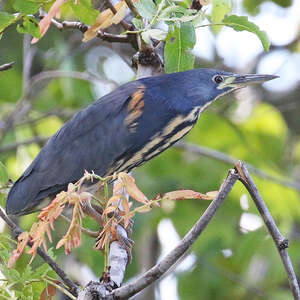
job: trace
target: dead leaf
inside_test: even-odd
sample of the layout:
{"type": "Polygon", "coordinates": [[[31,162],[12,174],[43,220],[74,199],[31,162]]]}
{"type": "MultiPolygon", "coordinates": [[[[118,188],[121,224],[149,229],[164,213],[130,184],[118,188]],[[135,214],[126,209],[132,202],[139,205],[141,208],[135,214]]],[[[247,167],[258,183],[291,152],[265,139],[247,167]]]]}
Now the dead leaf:
{"type": "Polygon", "coordinates": [[[115,15],[111,10],[112,9],[107,9],[100,13],[97,18],[95,22],[84,34],[83,42],[86,42],[97,36],[99,30],[104,30],[104,29],[109,27],[113,24],[117,24],[123,20],[123,19],[126,15],[127,9],[127,5],[125,1],[121,1],[114,5],[114,6],[117,12],[115,15]]]}
{"type": "MultiPolygon", "coordinates": [[[[41,36],[44,36],[51,24],[52,19],[57,15],[60,14],[60,9],[62,5],[66,0],[56,0],[51,7],[48,13],[39,23],[40,30],[41,34],[41,36]]],[[[31,44],[33,44],[39,41],[39,38],[35,38],[35,37],[31,40],[31,44]]]]}
{"type": "Polygon", "coordinates": [[[18,248],[13,250],[7,265],[8,268],[11,268],[22,254],[30,238],[28,232],[22,232],[18,237],[18,242],[17,247],[18,248]]]}
{"type": "Polygon", "coordinates": [[[209,191],[211,192],[207,192],[206,194],[210,199],[207,200],[214,200],[218,195],[219,191],[209,191]]]}
{"type": "Polygon", "coordinates": [[[110,206],[106,208],[103,212],[104,216],[106,213],[106,215],[112,212],[113,212],[119,208],[116,206],[110,206]]]}
{"type": "Polygon", "coordinates": [[[203,6],[207,5],[211,3],[211,0],[199,0],[199,3],[203,6]]]}
{"type": "Polygon", "coordinates": [[[211,200],[211,197],[205,194],[200,193],[192,190],[179,190],[175,191],[169,192],[163,195],[163,199],[170,200],[177,200],[194,199],[207,200],[211,200]]]}
{"type": "Polygon", "coordinates": [[[40,296],[40,300],[52,300],[56,293],[56,287],[54,285],[48,284],[47,286],[42,292],[40,296]]]}
{"type": "Polygon", "coordinates": [[[136,186],[135,181],[131,176],[126,173],[122,172],[120,173],[119,174],[118,179],[121,181],[126,189],[127,193],[134,199],[139,202],[144,204],[148,204],[149,202],[149,201],[142,191],[136,186]]]}
{"type": "Polygon", "coordinates": [[[71,252],[72,248],[75,248],[81,245],[81,229],[83,213],[80,206],[80,202],[79,204],[78,202],[74,204],[72,219],[69,227],[68,230],[61,240],[57,243],[56,248],[57,249],[64,245],[65,249],[65,253],[68,254],[71,252]]]}

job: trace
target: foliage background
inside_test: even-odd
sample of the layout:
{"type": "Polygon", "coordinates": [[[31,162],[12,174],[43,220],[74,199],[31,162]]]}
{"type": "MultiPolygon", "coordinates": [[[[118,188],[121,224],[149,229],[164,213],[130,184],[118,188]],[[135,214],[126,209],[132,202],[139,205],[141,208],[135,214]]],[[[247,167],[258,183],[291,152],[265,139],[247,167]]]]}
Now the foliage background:
{"type": "MultiPolygon", "coordinates": [[[[237,158],[244,160],[265,171],[276,176],[299,180],[300,152],[299,134],[300,130],[299,113],[299,80],[285,76],[290,63],[299,67],[299,19],[294,36],[285,42],[276,43],[276,36],[271,36],[270,54],[266,54],[262,48],[246,62],[234,63],[225,54],[232,55],[236,47],[248,57],[253,41],[250,33],[245,33],[241,39],[242,33],[235,33],[230,29],[235,44],[221,37],[225,29],[212,32],[210,28],[199,28],[196,32],[195,67],[211,67],[242,72],[275,72],[283,75],[279,83],[263,87],[254,87],[223,98],[206,110],[191,133],[186,137],[186,141],[215,149],[237,158]],[[285,59],[283,63],[278,57],[278,51],[284,51],[285,59]],[[275,54],[275,58],[266,63],[267,58],[275,54]],[[263,62],[268,69],[262,69],[263,62]]],[[[40,137],[47,137],[53,134],[73,113],[121,84],[134,79],[135,73],[129,61],[135,52],[129,45],[112,44],[95,39],[87,43],[81,43],[82,34],[74,30],[60,32],[52,26],[46,36],[35,46],[30,46],[30,36],[20,35],[13,26],[6,30],[0,42],[0,64],[12,61],[16,62],[13,69],[0,73],[0,120],[12,111],[32,77],[48,70],[89,72],[91,80],[82,80],[66,77],[39,81],[28,90],[28,99],[32,106],[27,119],[21,121],[6,134],[0,145],[0,160],[5,166],[10,178],[16,180],[42,148],[43,142],[33,143],[16,147],[13,151],[5,151],[5,146],[40,137]]],[[[264,226],[260,226],[257,212],[242,185],[237,184],[221,209],[180,266],[171,274],[136,298],[143,299],[168,299],[285,299],[292,299],[280,258],[264,226]]],[[[230,166],[220,161],[172,148],[134,172],[137,184],[149,197],[175,189],[184,188],[205,192],[218,189],[230,166]]],[[[206,208],[209,203],[190,200],[168,204],[147,214],[135,217],[133,261],[128,267],[126,281],[157,261],[160,254],[176,244],[176,234],[183,236],[206,208]]],[[[300,208],[298,191],[255,176],[256,182],[281,231],[291,241],[289,250],[298,276],[300,272],[300,245],[299,238],[300,208]]],[[[103,265],[102,255],[92,250],[94,240],[84,236],[83,247],[76,249],[67,259],[62,250],[53,250],[54,254],[67,271],[83,283],[101,273],[103,265]]],[[[233,2],[233,11],[238,10],[251,19],[264,15],[268,9],[282,17],[282,27],[293,9],[299,8],[299,1],[237,1],[233,2]]],[[[30,215],[18,220],[24,229],[29,229],[35,215],[30,215]]],[[[0,9],[13,12],[12,1],[1,1],[0,9]]],[[[62,220],[56,226],[57,239],[64,233],[62,220]]],[[[17,266],[17,270],[22,271],[29,258],[24,256],[17,266]]],[[[86,220],[85,226],[96,229],[92,221],[86,220]]],[[[116,25],[108,30],[112,32],[120,32],[116,25]]],[[[32,268],[39,266],[41,262],[36,258],[32,268]]],[[[0,204],[4,206],[5,198],[2,194],[0,204]]],[[[94,1],[95,7],[101,5],[100,1],[94,1]]]]}

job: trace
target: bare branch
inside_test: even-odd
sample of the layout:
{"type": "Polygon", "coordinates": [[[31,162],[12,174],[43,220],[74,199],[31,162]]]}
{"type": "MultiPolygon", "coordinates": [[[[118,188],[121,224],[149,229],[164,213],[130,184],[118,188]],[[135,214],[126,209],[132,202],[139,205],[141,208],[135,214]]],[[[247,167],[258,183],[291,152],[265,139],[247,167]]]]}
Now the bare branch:
{"type": "Polygon", "coordinates": [[[117,289],[112,292],[113,296],[117,299],[126,299],[129,297],[134,295],[166,273],[171,266],[179,259],[191,246],[204,230],[215,214],[217,210],[222,204],[234,185],[238,178],[236,170],[230,170],[226,179],[222,185],[220,189],[217,197],[212,202],[192,228],[172,251],[161,261],[159,263],[143,274],[136,280],[117,289]]]}
{"type": "Polygon", "coordinates": [[[129,9],[130,9],[134,16],[139,17],[139,14],[136,8],[132,2],[131,0],[125,0],[126,3],[129,9]]]}
{"type": "MultiPolygon", "coordinates": [[[[56,26],[59,30],[66,29],[77,29],[79,30],[83,33],[90,27],[80,22],[72,21],[74,22],[68,21],[64,21],[61,23],[53,19],[52,24],[56,26]]],[[[101,30],[99,30],[97,36],[98,37],[105,41],[113,43],[113,42],[126,43],[131,43],[131,41],[128,35],[118,35],[107,33],[101,30]]]]}
{"type": "Polygon", "coordinates": [[[77,110],[69,109],[63,109],[57,110],[59,109],[55,109],[46,112],[42,114],[38,117],[25,119],[15,123],[14,126],[22,126],[26,125],[33,124],[40,121],[44,119],[52,116],[56,116],[63,119],[68,119],[72,117],[76,112],[77,114],[77,110]]]}
{"type": "Polygon", "coordinates": [[[264,221],[269,232],[273,239],[278,250],[282,261],[286,271],[290,287],[292,291],[295,300],[300,300],[300,291],[296,276],[289,256],[287,252],[288,245],[288,241],[280,232],[276,225],[274,220],[262,198],[255,184],[248,171],[246,166],[243,162],[239,161],[235,166],[239,176],[239,179],[244,185],[247,189],[260,213],[264,221]]]}
{"type": "Polygon", "coordinates": [[[35,143],[42,143],[42,144],[46,143],[49,138],[50,137],[41,137],[37,136],[33,138],[25,141],[21,141],[16,143],[3,145],[4,146],[0,147],[0,154],[3,153],[11,151],[15,151],[18,147],[27,145],[35,143]]]}
{"type": "Polygon", "coordinates": [[[7,64],[0,65],[0,71],[3,71],[11,69],[15,63],[16,62],[11,62],[9,63],[5,63],[7,64]]]}
{"type": "MultiPolygon", "coordinates": [[[[71,294],[77,297],[78,294],[80,289],[79,288],[71,279],[69,279],[65,272],[59,267],[53,259],[49,256],[40,248],[38,248],[37,252],[40,257],[51,267],[62,280],[67,287],[68,287],[71,294]]],[[[16,239],[22,232],[22,231],[5,213],[1,207],[0,208],[0,216],[12,230],[13,236],[16,239]]],[[[31,242],[29,242],[28,245],[31,246],[31,242]]]]}
{"type": "Polygon", "coordinates": [[[91,83],[101,82],[112,85],[116,88],[116,83],[111,80],[99,78],[86,72],[70,71],[52,70],[54,71],[46,71],[39,73],[31,78],[27,84],[26,89],[23,96],[18,101],[15,108],[7,117],[0,121],[0,142],[2,141],[5,135],[14,125],[16,123],[20,122],[29,112],[32,106],[31,101],[27,99],[31,97],[30,93],[34,90],[33,87],[37,84],[44,80],[47,80],[55,78],[66,77],[78,79],[87,81],[91,83]]]}
{"type": "MultiPolygon", "coordinates": [[[[180,141],[173,146],[178,149],[183,149],[190,152],[203,156],[215,159],[232,165],[236,164],[239,160],[224,153],[216,150],[211,149],[206,147],[193,144],[180,141]]],[[[247,162],[247,167],[249,171],[255,174],[264,179],[272,181],[280,185],[286,186],[294,189],[300,191],[300,184],[296,182],[292,181],[288,179],[279,178],[269,174],[252,165],[247,162]]]]}

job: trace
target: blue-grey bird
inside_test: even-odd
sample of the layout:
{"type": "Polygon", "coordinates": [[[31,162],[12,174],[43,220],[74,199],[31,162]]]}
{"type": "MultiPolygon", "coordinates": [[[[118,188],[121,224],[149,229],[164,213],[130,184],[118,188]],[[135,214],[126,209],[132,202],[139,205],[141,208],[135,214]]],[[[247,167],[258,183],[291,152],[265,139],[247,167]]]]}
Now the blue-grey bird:
{"type": "Polygon", "coordinates": [[[271,75],[239,75],[218,70],[208,69],[196,69],[188,71],[159,76],[140,79],[121,86],[112,92],[96,101],[78,113],[58,130],[56,134],[52,136],[29,167],[15,183],[9,193],[6,204],[6,213],[16,215],[27,214],[42,207],[45,198],[50,199],[63,190],[67,188],[68,183],[78,181],[83,175],[85,170],[92,171],[101,176],[105,176],[122,171],[128,172],[159,154],[176,142],[189,132],[195,124],[203,110],[210,104],[219,97],[249,84],[267,81],[278,77],[271,75]]]}

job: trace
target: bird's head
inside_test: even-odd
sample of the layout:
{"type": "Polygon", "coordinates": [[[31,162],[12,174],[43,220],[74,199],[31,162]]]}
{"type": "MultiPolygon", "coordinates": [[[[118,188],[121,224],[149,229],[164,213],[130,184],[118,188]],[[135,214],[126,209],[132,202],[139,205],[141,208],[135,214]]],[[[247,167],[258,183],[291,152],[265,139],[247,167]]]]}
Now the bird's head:
{"type": "Polygon", "coordinates": [[[247,86],[253,84],[258,83],[262,83],[276,78],[279,76],[271,75],[249,74],[236,74],[222,71],[218,70],[208,69],[196,69],[191,71],[190,71],[193,78],[189,89],[187,90],[188,96],[193,98],[194,105],[197,106],[205,107],[221,96],[222,96],[236,90],[247,86]]]}

